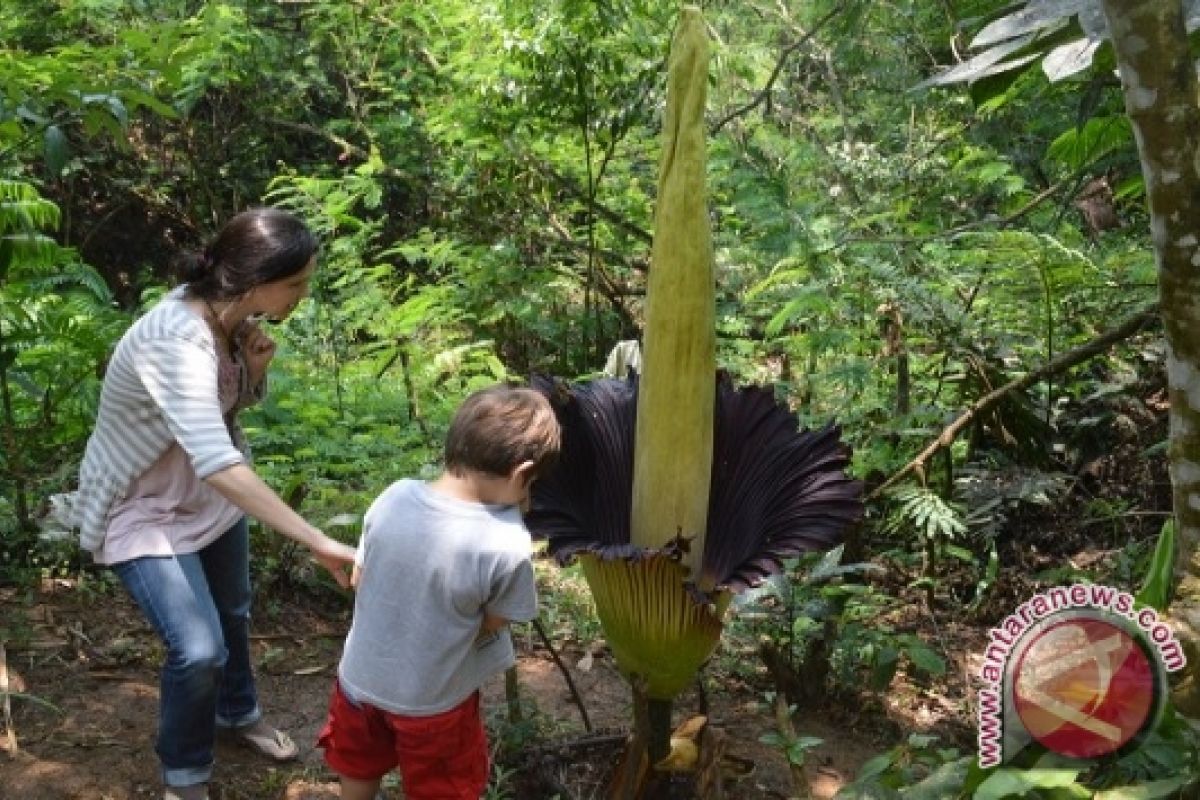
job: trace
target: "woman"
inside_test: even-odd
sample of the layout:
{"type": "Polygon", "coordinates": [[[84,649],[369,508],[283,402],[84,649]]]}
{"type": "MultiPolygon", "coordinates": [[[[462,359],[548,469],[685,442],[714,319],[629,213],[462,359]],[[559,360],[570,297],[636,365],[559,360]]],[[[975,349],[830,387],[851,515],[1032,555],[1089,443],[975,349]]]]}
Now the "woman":
{"type": "Polygon", "coordinates": [[[79,503],[82,545],[101,564],[110,565],[165,643],[167,655],[161,676],[160,717],[156,749],[161,762],[166,800],[206,800],[216,731],[224,728],[261,753],[278,761],[294,758],[298,751],[291,739],[265,722],[258,704],[248,645],[249,586],[247,514],[309,548],[344,587],[354,550],[326,536],[291,509],[250,468],[236,412],[261,397],[275,344],[259,327],[260,319],[284,320],[307,294],[316,263],[317,242],[301,221],[282,211],[265,208],[243,212],[230,220],[203,253],[187,259],[180,272],[184,282],[133,325],[119,341],[104,378],[96,424],[81,465],[79,503]]]}

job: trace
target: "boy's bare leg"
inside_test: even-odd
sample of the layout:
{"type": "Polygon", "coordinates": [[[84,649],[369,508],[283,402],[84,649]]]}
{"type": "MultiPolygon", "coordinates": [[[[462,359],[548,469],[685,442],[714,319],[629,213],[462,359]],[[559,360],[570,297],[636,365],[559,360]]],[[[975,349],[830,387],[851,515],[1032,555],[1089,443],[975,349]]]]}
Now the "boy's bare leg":
{"type": "Polygon", "coordinates": [[[375,800],[382,779],[365,780],[355,779],[340,775],[341,795],[342,800],[375,800]]]}

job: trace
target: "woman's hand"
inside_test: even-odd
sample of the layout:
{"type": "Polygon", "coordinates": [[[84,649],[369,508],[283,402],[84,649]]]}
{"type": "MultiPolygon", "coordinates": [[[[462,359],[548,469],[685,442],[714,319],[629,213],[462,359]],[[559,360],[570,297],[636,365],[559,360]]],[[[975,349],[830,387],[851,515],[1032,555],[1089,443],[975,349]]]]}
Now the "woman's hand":
{"type": "Polygon", "coordinates": [[[351,583],[349,568],[353,567],[356,550],[325,535],[323,540],[314,545],[312,549],[314,559],[329,571],[333,577],[342,588],[349,588],[351,583]]]}
{"type": "Polygon", "coordinates": [[[261,329],[256,322],[245,326],[244,330],[239,337],[242,352],[249,375],[251,386],[258,386],[262,381],[268,366],[276,351],[276,343],[261,329]]]}
{"type": "Polygon", "coordinates": [[[327,569],[342,588],[349,587],[349,569],[355,558],[355,549],[331,538],[303,518],[285,502],[246,464],[238,463],[205,477],[205,482],[227,499],[268,527],[284,535],[309,549],[317,562],[327,569]]]}

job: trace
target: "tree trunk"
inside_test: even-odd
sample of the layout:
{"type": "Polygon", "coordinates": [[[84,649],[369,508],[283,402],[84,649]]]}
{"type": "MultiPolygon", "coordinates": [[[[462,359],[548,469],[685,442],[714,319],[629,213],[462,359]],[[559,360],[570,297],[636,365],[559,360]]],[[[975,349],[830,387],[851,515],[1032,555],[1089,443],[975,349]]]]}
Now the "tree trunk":
{"type": "Polygon", "coordinates": [[[1169,452],[1174,511],[1180,547],[1176,567],[1176,597],[1171,610],[1172,621],[1188,659],[1187,671],[1172,695],[1178,710],[1190,718],[1200,718],[1200,692],[1196,666],[1200,665],[1200,479],[1200,301],[1200,192],[1200,177],[1195,160],[1200,153],[1200,115],[1196,77],[1188,45],[1181,0],[1102,0],[1118,63],[1127,112],[1134,127],[1149,204],[1152,240],[1159,272],[1161,314],[1165,330],[1170,407],[1169,452]]]}

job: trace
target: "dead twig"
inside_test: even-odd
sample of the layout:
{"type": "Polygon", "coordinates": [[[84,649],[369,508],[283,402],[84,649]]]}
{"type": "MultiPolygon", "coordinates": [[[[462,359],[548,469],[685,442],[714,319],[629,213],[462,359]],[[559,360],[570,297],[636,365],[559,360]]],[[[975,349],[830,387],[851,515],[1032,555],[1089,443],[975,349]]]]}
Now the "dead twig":
{"type": "Polygon", "coordinates": [[[127,741],[115,738],[106,738],[91,740],[83,740],[46,738],[42,743],[58,747],[70,747],[87,750],[111,747],[133,752],[141,749],[127,741]]]}
{"type": "Polygon", "coordinates": [[[584,727],[587,732],[592,733],[592,726],[585,705],[569,671],[555,650],[540,620],[533,619],[533,626],[560,671],[563,675],[573,700],[579,709],[584,727]]]}
{"type": "Polygon", "coordinates": [[[551,742],[535,745],[529,749],[534,756],[551,755],[562,757],[580,750],[586,750],[617,747],[624,745],[628,738],[628,733],[618,731],[609,733],[599,732],[590,734],[566,741],[551,742]]]}

